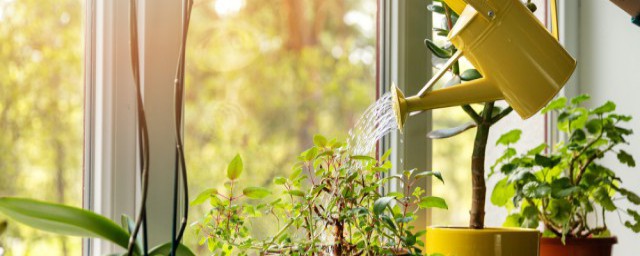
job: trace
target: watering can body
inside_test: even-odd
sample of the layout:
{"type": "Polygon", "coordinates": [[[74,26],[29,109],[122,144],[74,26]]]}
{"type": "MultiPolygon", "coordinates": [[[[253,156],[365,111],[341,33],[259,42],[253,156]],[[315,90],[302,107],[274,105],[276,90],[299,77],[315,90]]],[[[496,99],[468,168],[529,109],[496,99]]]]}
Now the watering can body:
{"type": "Polygon", "coordinates": [[[400,118],[398,122],[403,122],[407,113],[425,110],[504,99],[524,119],[531,117],[547,104],[559,91],[570,78],[576,67],[576,61],[568,53],[527,8],[517,0],[474,0],[488,4],[477,9],[492,10],[482,14],[473,7],[460,0],[445,0],[453,10],[461,12],[457,22],[449,34],[449,39],[455,46],[483,76],[479,79],[442,89],[430,91],[420,95],[404,98],[400,91],[395,92],[399,96],[398,101],[394,103],[396,111],[405,116],[400,118]]]}

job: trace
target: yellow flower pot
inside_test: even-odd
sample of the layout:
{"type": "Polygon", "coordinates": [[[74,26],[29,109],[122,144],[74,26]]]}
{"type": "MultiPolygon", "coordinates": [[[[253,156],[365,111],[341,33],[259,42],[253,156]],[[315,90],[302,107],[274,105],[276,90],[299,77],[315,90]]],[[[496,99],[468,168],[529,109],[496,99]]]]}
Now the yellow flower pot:
{"type": "Polygon", "coordinates": [[[464,227],[428,227],[427,230],[425,247],[428,254],[439,253],[446,256],[539,256],[539,249],[540,231],[532,229],[510,228],[497,228],[471,229],[464,227]]]}

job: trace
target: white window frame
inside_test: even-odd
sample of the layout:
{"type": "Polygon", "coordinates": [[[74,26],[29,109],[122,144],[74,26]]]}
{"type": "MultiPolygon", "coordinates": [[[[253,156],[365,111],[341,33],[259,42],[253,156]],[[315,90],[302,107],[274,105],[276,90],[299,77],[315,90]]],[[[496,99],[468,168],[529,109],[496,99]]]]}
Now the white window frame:
{"type": "MultiPolygon", "coordinates": [[[[432,16],[426,7],[428,3],[422,0],[378,0],[379,11],[378,46],[378,79],[380,95],[390,91],[393,82],[407,95],[414,95],[425,85],[431,76],[432,71],[431,56],[423,41],[432,36],[432,16]]],[[[388,136],[380,142],[380,154],[389,148],[393,149],[391,158],[395,164],[392,172],[398,174],[405,170],[416,168],[421,171],[431,170],[432,144],[426,135],[431,129],[431,112],[426,112],[407,120],[403,133],[395,132],[388,136]]],[[[420,210],[415,225],[419,229],[425,229],[430,223],[430,210],[420,210]]],[[[423,179],[418,185],[429,194],[431,193],[431,179],[423,179]]],[[[393,184],[388,188],[393,191],[399,190],[398,184],[393,184]]]]}
{"type": "MultiPolygon", "coordinates": [[[[136,154],[136,116],[135,91],[130,61],[129,32],[129,0],[86,0],[85,57],[85,140],[84,163],[84,207],[109,218],[119,223],[122,213],[133,217],[138,210],[139,194],[139,172],[136,154]]],[[[181,28],[181,1],[169,0],[138,0],[139,14],[139,37],[142,86],[148,85],[143,95],[149,129],[151,173],[147,211],[154,213],[148,215],[149,247],[170,241],[172,214],[173,199],[173,179],[175,155],[173,112],[173,83],[177,61],[181,28]],[[162,40],[150,40],[150,38],[169,38],[162,40]]],[[[86,239],[83,245],[83,255],[101,255],[123,251],[110,243],[96,239],[86,239]]]]}
{"type": "MultiPolygon", "coordinates": [[[[139,200],[138,165],[135,146],[137,139],[136,133],[135,94],[130,61],[128,0],[86,0],[85,59],[85,132],[84,169],[84,207],[120,223],[121,214],[135,216],[139,200]]],[[[151,173],[147,211],[153,213],[148,215],[149,247],[170,240],[172,212],[172,194],[175,157],[173,111],[173,84],[180,40],[178,36],[181,31],[181,1],[169,0],[138,0],[141,77],[143,88],[143,95],[149,130],[150,145],[151,173]]],[[[431,74],[430,56],[422,41],[431,35],[431,14],[426,9],[426,3],[422,0],[378,0],[379,8],[378,77],[380,94],[389,91],[393,81],[407,94],[414,94],[426,83],[431,74]]],[[[395,132],[381,143],[381,148],[392,148],[396,172],[406,169],[417,168],[421,170],[429,170],[431,166],[431,142],[425,137],[431,126],[431,113],[426,113],[408,121],[403,135],[395,132]]],[[[110,243],[96,239],[85,239],[82,255],[101,255],[123,251],[110,243]]],[[[427,227],[427,211],[422,211],[416,227],[427,227]]],[[[419,185],[430,192],[430,181],[424,181],[419,185]]]]}

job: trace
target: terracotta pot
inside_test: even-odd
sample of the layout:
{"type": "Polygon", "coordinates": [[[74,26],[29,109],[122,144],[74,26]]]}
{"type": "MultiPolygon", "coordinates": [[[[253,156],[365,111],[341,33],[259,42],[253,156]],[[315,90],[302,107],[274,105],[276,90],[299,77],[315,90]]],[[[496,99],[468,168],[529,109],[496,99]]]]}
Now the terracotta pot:
{"type": "Polygon", "coordinates": [[[539,256],[539,245],[540,231],[533,229],[511,228],[495,228],[471,229],[464,227],[427,227],[425,250],[427,254],[439,253],[446,256],[539,256]]]}
{"type": "Polygon", "coordinates": [[[609,238],[567,238],[564,246],[560,238],[542,238],[540,244],[540,255],[543,256],[610,256],[612,251],[612,246],[617,243],[617,237],[611,237],[609,238]]]}

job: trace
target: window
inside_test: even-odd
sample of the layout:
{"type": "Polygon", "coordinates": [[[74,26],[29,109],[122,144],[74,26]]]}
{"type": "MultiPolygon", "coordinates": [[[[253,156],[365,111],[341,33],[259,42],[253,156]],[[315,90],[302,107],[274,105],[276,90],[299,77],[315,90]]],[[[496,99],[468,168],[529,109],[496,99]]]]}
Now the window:
{"type": "MultiPolygon", "coordinates": [[[[206,188],[222,186],[227,163],[238,153],[244,158],[245,167],[240,183],[251,185],[270,187],[274,176],[288,174],[298,154],[310,146],[316,133],[345,140],[348,132],[364,110],[375,100],[376,92],[375,66],[376,60],[376,2],[365,0],[331,1],[306,0],[262,1],[242,0],[197,1],[193,9],[188,48],[185,123],[185,144],[191,194],[196,194],[206,188]]],[[[198,247],[193,231],[187,230],[185,243],[205,254],[206,248],[198,247]]],[[[255,228],[257,235],[268,235],[273,228],[271,223],[257,223],[255,228]]],[[[190,222],[204,216],[205,207],[192,209],[190,222]]]]}
{"type": "MultiPolygon", "coordinates": [[[[0,196],[26,197],[77,206],[82,206],[83,107],[83,51],[84,5],[82,0],[40,1],[22,1],[0,0],[0,73],[0,196]]],[[[9,221],[8,231],[0,237],[0,248],[4,247],[5,255],[80,255],[81,242],[79,238],[60,237],[32,229],[20,224],[9,221]]],[[[7,218],[0,215],[0,222],[7,218]]]]}

